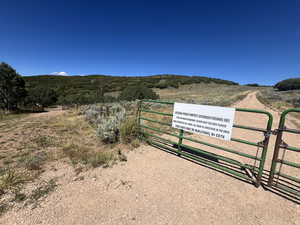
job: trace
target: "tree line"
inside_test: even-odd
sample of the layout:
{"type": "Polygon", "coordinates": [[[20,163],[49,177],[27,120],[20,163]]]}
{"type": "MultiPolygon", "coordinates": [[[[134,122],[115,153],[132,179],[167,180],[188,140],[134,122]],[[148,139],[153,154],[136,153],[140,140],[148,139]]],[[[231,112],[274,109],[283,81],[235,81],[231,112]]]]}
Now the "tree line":
{"type": "Polygon", "coordinates": [[[34,86],[26,85],[25,79],[15,71],[16,70],[6,63],[2,62],[0,65],[0,107],[2,110],[13,111],[24,109],[34,111],[42,111],[46,107],[56,104],[62,105],[85,104],[90,104],[102,102],[112,102],[120,100],[125,100],[129,101],[137,99],[145,99],[143,98],[156,99],[160,97],[151,89],[142,85],[131,85],[125,88],[120,94],[118,98],[115,98],[111,96],[105,96],[105,89],[102,85],[94,91],[79,92],[65,85],[62,85],[56,88],[52,88],[44,85],[34,86]]]}
{"type": "MultiPolygon", "coordinates": [[[[212,78],[195,76],[187,77],[189,76],[171,75],[166,74],[144,77],[117,77],[101,75],[78,76],[72,77],[52,76],[54,75],[23,77],[16,72],[16,70],[6,63],[2,62],[0,65],[0,107],[2,110],[15,111],[21,108],[30,109],[37,111],[49,106],[56,104],[61,105],[86,104],[90,104],[102,102],[112,102],[121,100],[125,100],[129,101],[133,100],[146,98],[151,99],[156,99],[160,97],[150,88],[177,88],[181,85],[196,83],[215,83],[233,85],[238,85],[238,83],[225,80],[212,78]],[[104,93],[114,91],[120,91],[119,97],[113,97],[104,93]]],[[[300,78],[294,78],[281,81],[274,86],[277,90],[282,91],[300,89],[300,78]]],[[[255,83],[253,84],[248,84],[248,86],[260,86],[255,83]]]]}

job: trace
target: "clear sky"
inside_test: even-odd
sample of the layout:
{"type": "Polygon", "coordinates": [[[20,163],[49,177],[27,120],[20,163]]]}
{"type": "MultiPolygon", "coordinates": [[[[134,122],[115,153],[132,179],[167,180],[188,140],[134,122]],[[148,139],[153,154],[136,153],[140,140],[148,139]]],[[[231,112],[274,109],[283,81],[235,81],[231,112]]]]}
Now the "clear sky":
{"type": "Polygon", "coordinates": [[[11,64],[21,75],[49,74],[55,72],[65,72],[72,74],[145,75],[166,73],[192,75],[203,75],[231,80],[242,83],[250,83],[273,84],[280,80],[292,77],[300,77],[300,0],[276,0],[238,0],[176,1],[152,0],[148,1],[84,0],[58,0],[0,0],[0,60],[11,64]]]}

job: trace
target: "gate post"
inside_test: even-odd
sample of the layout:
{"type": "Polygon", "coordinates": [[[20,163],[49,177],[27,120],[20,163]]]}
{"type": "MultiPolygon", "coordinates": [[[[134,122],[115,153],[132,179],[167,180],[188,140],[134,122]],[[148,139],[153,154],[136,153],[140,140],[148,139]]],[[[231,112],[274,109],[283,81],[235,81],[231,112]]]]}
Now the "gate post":
{"type": "Polygon", "coordinates": [[[274,178],[276,167],[276,163],[278,159],[280,147],[280,145],[282,142],[282,133],[283,133],[282,129],[279,128],[278,131],[276,140],[275,145],[272,161],[270,173],[269,175],[268,186],[272,186],[272,183],[274,178]]]}
{"type": "Polygon", "coordinates": [[[137,113],[136,111],[137,116],[136,114],[137,120],[138,132],[138,136],[141,141],[141,134],[142,136],[141,127],[141,121],[140,116],[141,118],[141,113],[142,107],[141,109],[142,105],[142,100],[139,100],[137,104],[137,113]]]}
{"type": "Polygon", "coordinates": [[[286,115],[289,111],[290,110],[285,110],[281,115],[277,131],[277,137],[276,139],[274,151],[272,161],[269,177],[268,182],[268,186],[272,186],[273,181],[275,173],[276,168],[276,164],[278,159],[279,154],[280,146],[282,142],[282,138],[284,127],[285,119],[286,115]]]}
{"type": "Polygon", "coordinates": [[[263,173],[266,157],[268,149],[269,140],[272,133],[273,115],[268,112],[265,113],[267,114],[269,119],[268,120],[267,128],[265,134],[265,138],[263,142],[263,147],[261,155],[261,161],[259,165],[259,169],[257,178],[256,187],[258,187],[260,186],[261,180],[263,173]]]}

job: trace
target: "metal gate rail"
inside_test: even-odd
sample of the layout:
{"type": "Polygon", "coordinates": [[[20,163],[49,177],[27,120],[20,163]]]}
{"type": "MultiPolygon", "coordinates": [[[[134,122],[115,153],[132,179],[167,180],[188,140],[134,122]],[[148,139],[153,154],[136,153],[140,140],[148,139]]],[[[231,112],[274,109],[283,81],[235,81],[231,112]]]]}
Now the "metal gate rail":
{"type": "Polygon", "coordinates": [[[300,113],[300,107],[295,109],[289,109],[284,111],[281,115],[279,125],[276,131],[277,136],[274,151],[271,168],[268,183],[270,187],[274,186],[283,190],[287,192],[295,195],[300,196],[299,186],[290,184],[288,185],[284,184],[284,185],[278,182],[280,178],[284,178],[289,181],[291,181],[299,185],[300,183],[300,179],[298,178],[281,172],[282,165],[284,165],[295,168],[300,169],[300,164],[290,161],[284,160],[285,152],[287,151],[291,151],[296,153],[300,153],[300,148],[295,147],[291,146],[284,142],[283,137],[284,132],[296,134],[300,134],[300,130],[287,128],[285,125],[287,115],[294,112],[296,113],[300,113]],[[283,149],[283,154],[282,158],[279,158],[279,152],[283,149]],[[277,170],[277,165],[280,164],[279,170],[277,170]],[[275,181],[275,176],[277,177],[276,182],[275,181]]]}
{"type": "Polygon", "coordinates": [[[141,137],[153,145],[164,148],[175,153],[223,171],[255,183],[257,187],[260,185],[267,153],[269,138],[272,132],[271,129],[272,128],[273,116],[268,112],[260,110],[256,110],[240,108],[236,108],[236,111],[242,112],[263,114],[263,115],[267,116],[268,121],[265,129],[241,125],[239,124],[234,124],[233,127],[243,129],[260,132],[264,134],[264,139],[256,143],[246,140],[235,138],[231,138],[231,141],[241,143],[247,145],[255,146],[262,149],[260,157],[246,153],[240,152],[233,149],[198,140],[185,136],[184,130],[179,130],[179,134],[174,134],[148,125],[142,124],[142,121],[147,121],[151,123],[156,123],[164,126],[171,127],[170,123],[165,122],[143,116],[143,113],[148,113],[163,116],[172,117],[174,114],[156,111],[144,107],[145,103],[152,103],[173,106],[174,102],[159,101],[153,100],[142,100],[139,105],[138,120],[141,137]],[[255,160],[259,162],[258,169],[251,165],[245,164],[234,159],[193,147],[182,143],[184,139],[196,143],[217,149],[251,159],[255,160]],[[240,171],[226,166],[226,165],[198,156],[203,156],[204,155],[208,157],[213,158],[238,167],[249,172],[250,170],[253,176],[248,176],[240,171]],[[163,134],[178,138],[178,142],[169,140],[161,136],[163,134]],[[149,130],[159,134],[157,135],[149,132],[149,130]]]}

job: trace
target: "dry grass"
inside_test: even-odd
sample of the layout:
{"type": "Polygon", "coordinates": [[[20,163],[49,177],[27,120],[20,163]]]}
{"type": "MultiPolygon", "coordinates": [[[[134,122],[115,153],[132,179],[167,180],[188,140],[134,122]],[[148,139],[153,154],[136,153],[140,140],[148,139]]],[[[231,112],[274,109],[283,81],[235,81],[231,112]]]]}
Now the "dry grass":
{"type": "MultiPolygon", "coordinates": [[[[292,108],[300,108],[300,90],[282,91],[277,91],[272,88],[266,88],[257,93],[257,98],[260,102],[276,111],[282,112],[285,110],[292,108]]],[[[300,113],[290,113],[289,115],[288,113],[288,118],[299,128],[300,128],[300,124],[298,120],[300,119],[300,113]]]]}
{"type": "Polygon", "coordinates": [[[204,104],[208,105],[229,106],[235,102],[241,100],[245,97],[247,92],[257,90],[263,88],[244,86],[229,85],[213,84],[203,84],[199,84],[185,85],[180,87],[177,89],[173,88],[163,89],[156,89],[156,91],[160,96],[161,99],[183,102],[192,103],[204,104]]]}
{"type": "MultiPolygon", "coordinates": [[[[0,193],[4,194],[8,192],[15,192],[15,197],[13,201],[20,201],[25,197],[21,192],[24,182],[38,180],[40,175],[44,172],[50,162],[57,161],[69,162],[76,169],[77,165],[86,166],[87,169],[101,166],[106,167],[113,165],[116,160],[122,160],[125,156],[118,150],[117,146],[105,145],[97,138],[95,129],[89,125],[83,116],[79,115],[77,110],[62,113],[56,116],[37,116],[17,118],[13,117],[15,119],[1,121],[0,134],[0,166],[4,167],[9,167],[9,169],[4,169],[0,174],[0,193]]],[[[42,194],[50,191],[46,188],[40,188],[28,198],[33,200],[42,194]]],[[[2,202],[0,211],[4,212],[9,207],[5,207],[5,202],[2,202]]]]}
{"type": "Polygon", "coordinates": [[[26,117],[27,116],[29,115],[26,113],[7,113],[5,112],[0,110],[0,122],[4,121],[13,120],[14,120],[26,117]]]}
{"type": "MultiPolygon", "coordinates": [[[[2,120],[0,130],[0,165],[4,168],[0,173],[0,195],[6,195],[0,203],[0,214],[3,214],[17,203],[34,206],[41,199],[56,188],[55,181],[43,182],[29,193],[26,186],[24,184],[28,182],[40,183],[41,175],[47,170],[49,163],[54,163],[54,161],[66,162],[73,166],[75,172],[79,167],[85,170],[97,167],[108,167],[113,165],[117,160],[122,161],[127,161],[126,157],[117,145],[104,145],[96,135],[96,130],[80,115],[78,110],[74,109],[61,113],[56,116],[33,116],[25,118],[24,117],[2,120]]],[[[130,126],[126,131],[126,139],[132,134],[134,128],[130,126]]],[[[132,146],[138,146],[138,143],[132,139],[132,146]]]]}
{"type": "Polygon", "coordinates": [[[264,104],[267,105],[272,108],[282,111],[289,108],[293,108],[300,107],[300,90],[282,91],[277,91],[272,88],[266,88],[262,90],[257,95],[258,100],[264,104]]]}
{"type": "MultiPolygon", "coordinates": [[[[41,171],[48,162],[68,158],[73,166],[79,163],[93,167],[110,165],[110,161],[117,159],[117,148],[118,144],[114,145],[104,145],[96,135],[96,131],[75,109],[54,117],[36,117],[23,121],[19,120],[9,121],[9,124],[15,128],[14,131],[10,131],[9,134],[1,137],[2,132],[6,134],[6,130],[0,128],[0,138],[3,145],[3,149],[0,156],[0,164],[14,168],[22,168],[34,173],[34,171],[41,171]]],[[[132,146],[136,147],[140,144],[135,140],[136,134],[136,123],[132,123],[132,118],[123,124],[122,133],[122,139],[127,143],[133,142],[132,146]]]]}
{"type": "Polygon", "coordinates": [[[137,138],[138,134],[138,127],[137,120],[135,117],[131,117],[127,119],[121,124],[120,131],[121,141],[126,144],[130,143],[137,138]]]}

